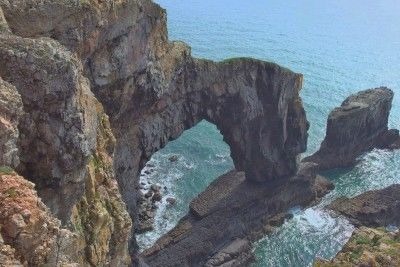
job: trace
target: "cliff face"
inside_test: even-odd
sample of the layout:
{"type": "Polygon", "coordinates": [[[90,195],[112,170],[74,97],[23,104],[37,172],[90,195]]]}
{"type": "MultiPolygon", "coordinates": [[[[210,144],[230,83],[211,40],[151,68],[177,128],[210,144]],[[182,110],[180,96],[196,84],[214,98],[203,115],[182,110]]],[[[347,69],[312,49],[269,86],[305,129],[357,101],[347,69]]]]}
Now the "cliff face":
{"type": "Polygon", "coordinates": [[[35,183],[39,195],[55,216],[77,234],[84,255],[79,262],[94,265],[125,265],[128,232],[131,226],[126,217],[125,207],[117,191],[115,179],[133,222],[137,220],[137,205],[139,173],[152,154],[185,131],[204,119],[214,123],[220,130],[231,149],[231,155],[238,171],[244,171],[247,180],[262,182],[293,176],[297,169],[297,155],[306,149],[308,124],[299,94],[302,84],[302,75],[294,73],[275,64],[243,58],[216,63],[192,58],[189,47],[182,43],[168,41],[165,10],[147,0],[87,0],[83,1],[63,0],[0,0],[0,51],[2,86],[11,92],[0,96],[19,109],[0,110],[2,118],[0,131],[8,132],[6,140],[0,140],[0,146],[6,147],[1,164],[10,165],[26,178],[35,183]],[[110,129],[104,112],[110,116],[110,129]],[[4,126],[11,121],[12,127],[4,126]]]}
{"type": "Polygon", "coordinates": [[[328,169],[340,167],[348,167],[356,162],[356,158],[362,154],[375,148],[396,148],[399,138],[399,134],[398,130],[388,130],[388,120],[394,94],[390,89],[383,87],[358,92],[358,93],[348,97],[340,106],[331,111],[328,118],[326,136],[319,150],[314,154],[303,160],[317,163],[321,169],[328,169]]]}

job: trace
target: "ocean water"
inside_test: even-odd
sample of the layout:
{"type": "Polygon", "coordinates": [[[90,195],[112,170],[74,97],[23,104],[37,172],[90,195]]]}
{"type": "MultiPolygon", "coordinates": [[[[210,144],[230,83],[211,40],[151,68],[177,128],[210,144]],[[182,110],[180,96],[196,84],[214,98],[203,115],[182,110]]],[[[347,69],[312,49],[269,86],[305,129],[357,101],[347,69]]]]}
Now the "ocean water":
{"type": "MultiPolygon", "coordinates": [[[[341,103],[348,95],[363,89],[386,86],[396,91],[389,125],[400,129],[400,0],[381,0],[377,1],[363,0],[253,0],[249,1],[229,0],[156,0],[159,4],[167,10],[169,35],[171,40],[183,40],[192,47],[192,54],[197,57],[219,60],[231,57],[248,56],[274,62],[304,74],[304,86],[301,93],[310,123],[308,151],[304,155],[310,154],[317,150],[324,136],[327,116],[330,110],[341,103]]],[[[360,158],[360,163],[352,169],[332,171],[324,174],[336,185],[335,190],[325,197],[318,206],[303,210],[293,207],[294,218],[288,221],[273,234],[259,241],[255,246],[257,261],[253,266],[310,266],[316,257],[331,258],[337,253],[350,236],[353,229],[344,218],[334,218],[321,208],[339,196],[354,196],[368,190],[382,188],[400,181],[400,151],[393,152],[374,150],[360,158]]],[[[166,186],[163,194],[177,198],[177,205],[169,206],[163,200],[156,218],[155,230],[138,236],[138,241],[142,249],[151,245],[160,236],[170,230],[187,211],[190,200],[205,188],[216,177],[233,168],[229,150],[215,126],[206,122],[202,122],[152,156],[149,175],[143,172],[142,180],[166,186]],[[167,159],[172,155],[179,155],[178,162],[172,162],[167,159]]]]}

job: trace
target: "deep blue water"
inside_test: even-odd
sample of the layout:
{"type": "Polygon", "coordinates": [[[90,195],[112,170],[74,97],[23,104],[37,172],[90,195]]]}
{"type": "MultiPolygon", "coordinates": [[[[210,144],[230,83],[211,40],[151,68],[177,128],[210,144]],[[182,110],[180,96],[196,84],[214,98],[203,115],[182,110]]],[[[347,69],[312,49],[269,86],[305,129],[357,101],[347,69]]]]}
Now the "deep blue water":
{"type": "MultiPolygon", "coordinates": [[[[365,89],[385,85],[396,91],[390,121],[390,127],[400,128],[400,0],[323,0],[276,0],[270,1],[252,0],[248,1],[230,0],[157,0],[159,4],[167,10],[170,40],[182,40],[190,45],[194,56],[216,60],[240,56],[249,56],[274,62],[304,74],[304,86],[301,93],[311,126],[307,154],[315,152],[324,136],[327,116],[332,108],[338,105],[350,94],[365,89]]],[[[361,162],[354,169],[330,172],[326,174],[336,185],[336,189],[326,197],[320,205],[304,211],[293,209],[294,219],[287,222],[274,234],[261,240],[256,246],[257,263],[253,266],[309,266],[316,257],[333,257],[350,236],[352,228],[344,219],[330,217],[321,207],[341,195],[353,196],[370,189],[381,188],[400,181],[400,152],[376,151],[364,155],[361,162]]],[[[168,186],[165,194],[177,197],[177,205],[171,208],[161,204],[155,231],[139,236],[139,242],[143,247],[151,245],[158,237],[173,227],[187,211],[190,200],[207,186],[216,177],[233,167],[229,154],[229,150],[215,126],[203,121],[155,154],[151,160],[155,167],[155,172],[142,178],[168,186]],[[179,160],[173,164],[167,158],[173,154],[180,155],[179,160]]]]}

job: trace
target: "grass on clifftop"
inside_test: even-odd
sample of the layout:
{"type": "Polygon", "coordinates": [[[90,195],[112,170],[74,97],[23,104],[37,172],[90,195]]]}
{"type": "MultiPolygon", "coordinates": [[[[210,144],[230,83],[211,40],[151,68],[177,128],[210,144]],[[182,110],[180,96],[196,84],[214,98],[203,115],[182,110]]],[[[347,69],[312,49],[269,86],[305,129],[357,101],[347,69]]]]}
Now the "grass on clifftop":
{"type": "Polygon", "coordinates": [[[377,267],[396,266],[400,266],[400,233],[392,233],[387,231],[383,228],[375,228],[377,229],[362,227],[355,231],[349,241],[333,260],[329,261],[321,260],[317,260],[314,264],[315,267],[353,266],[372,266],[377,267]]]}

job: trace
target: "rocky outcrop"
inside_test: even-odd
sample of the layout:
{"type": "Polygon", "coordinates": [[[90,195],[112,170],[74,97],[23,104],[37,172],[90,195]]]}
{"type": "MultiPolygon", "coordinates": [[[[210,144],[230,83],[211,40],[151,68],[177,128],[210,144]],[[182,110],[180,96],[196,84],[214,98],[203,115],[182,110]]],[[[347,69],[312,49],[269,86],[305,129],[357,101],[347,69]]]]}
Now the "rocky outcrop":
{"type": "Polygon", "coordinates": [[[374,148],[394,148],[398,147],[399,141],[399,130],[388,130],[388,119],[393,97],[393,91],[382,86],[381,88],[371,89],[360,92],[347,98],[340,107],[335,108],[329,115],[328,119],[326,136],[319,150],[314,154],[302,160],[318,163],[320,169],[330,169],[340,167],[347,167],[355,163],[356,159],[363,153],[371,150],[374,148]]]}
{"type": "Polygon", "coordinates": [[[23,114],[23,107],[21,97],[15,87],[8,83],[4,81],[0,78],[0,152],[1,150],[0,159],[0,166],[9,166],[14,168],[18,166],[20,162],[18,148],[17,144],[19,135],[18,125],[21,118],[23,114]]]}
{"type": "Polygon", "coordinates": [[[99,120],[99,127],[97,133],[97,141],[96,150],[89,161],[86,174],[85,183],[85,191],[84,195],[74,207],[72,211],[72,217],[71,221],[74,229],[79,235],[85,254],[85,260],[91,266],[128,266],[131,262],[128,250],[128,244],[131,237],[131,230],[132,224],[125,205],[122,200],[118,187],[113,168],[113,161],[112,157],[115,143],[115,139],[111,131],[108,118],[102,111],[101,106],[98,106],[99,120]]]}
{"type": "MultiPolygon", "coordinates": [[[[128,243],[131,231],[131,222],[125,206],[121,198],[112,168],[112,153],[115,140],[110,130],[107,116],[103,114],[98,131],[97,145],[96,152],[88,164],[88,169],[85,179],[85,195],[74,207],[72,211],[71,228],[62,228],[61,222],[52,216],[47,208],[36,195],[34,184],[17,175],[10,167],[0,167],[0,174],[1,185],[0,190],[0,226],[4,240],[0,248],[0,257],[4,263],[21,262],[26,266],[41,266],[45,265],[54,266],[90,266],[128,266],[131,262],[128,252],[128,243]]],[[[102,114],[101,109],[98,114],[102,114]]]]}
{"type": "Polygon", "coordinates": [[[150,248],[146,250],[140,255],[149,266],[242,266],[252,260],[251,246],[250,242],[258,239],[275,227],[283,224],[288,209],[294,206],[308,206],[320,196],[326,194],[332,186],[330,183],[325,182],[323,178],[315,175],[316,169],[315,164],[304,164],[297,175],[286,181],[279,181],[262,186],[248,181],[243,172],[232,171],[218,178],[203,192],[190,203],[190,211],[178,224],[175,228],[162,237],[150,248]]]}
{"type": "MultiPolygon", "coordinates": [[[[33,226],[38,235],[43,234],[44,243],[56,241],[58,248],[54,253],[44,247],[44,253],[29,246],[20,246],[18,242],[5,238],[6,245],[17,251],[18,257],[28,257],[24,262],[30,266],[37,266],[44,263],[55,267],[62,258],[59,251],[65,250],[66,262],[73,262],[80,266],[127,266],[130,262],[128,251],[128,242],[131,236],[131,222],[120,194],[113,169],[113,156],[115,140],[102,106],[96,99],[90,89],[90,81],[84,77],[82,64],[79,58],[58,42],[49,38],[23,38],[12,33],[8,30],[0,32],[0,57],[3,64],[0,68],[0,76],[8,82],[1,80],[0,104],[0,130],[2,134],[0,140],[0,166],[5,165],[13,167],[26,178],[34,182],[40,196],[56,217],[62,220],[62,225],[46,210],[39,223],[60,227],[62,236],[47,237],[44,232],[35,229],[40,226],[33,226]]],[[[8,8],[13,7],[23,7],[21,2],[0,1],[1,6],[8,8]]],[[[37,194],[24,186],[18,191],[22,194],[37,194]]],[[[35,3],[51,12],[51,3],[35,3]]],[[[37,237],[33,230],[28,239],[20,242],[31,242],[37,237]]],[[[6,217],[3,222],[5,226],[10,217],[6,217]]],[[[32,198],[41,203],[36,196],[32,198]]],[[[10,167],[1,167],[6,171],[10,167]]],[[[28,211],[36,207],[29,206],[28,211]]]]}
{"type": "Polygon", "coordinates": [[[391,231],[384,229],[389,226],[394,227],[400,225],[400,185],[395,184],[384,189],[369,191],[350,199],[343,197],[336,200],[326,207],[329,209],[348,218],[357,228],[350,239],[339,253],[330,261],[320,259],[315,262],[314,266],[319,267],[338,266],[399,266],[400,262],[400,234],[399,230],[391,231]]]}
{"type": "Polygon", "coordinates": [[[340,198],[331,203],[327,208],[332,210],[346,217],[354,224],[358,226],[362,225],[370,227],[378,227],[382,226],[385,227],[389,225],[400,225],[400,185],[396,184],[380,190],[369,191],[350,199],[345,197],[340,198]]]}
{"type": "Polygon", "coordinates": [[[400,233],[389,232],[382,228],[376,229],[364,227],[360,227],[359,229],[356,229],[349,241],[333,260],[330,261],[319,259],[314,263],[314,267],[354,266],[361,267],[363,266],[386,267],[395,267],[400,266],[400,233]]]}
{"type": "Polygon", "coordinates": [[[43,266],[46,262],[52,266],[58,266],[62,264],[77,264],[80,258],[78,239],[69,230],[61,229],[60,222],[52,216],[46,207],[37,196],[34,190],[34,185],[12,171],[2,169],[0,172],[0,200],[2,204],[0,206],[0,222],[2,241],[1,248],[1,254],[8,255],[8,261],[14,261],[19,262],[21,266],[43,266]]]}
{"type": "Polygon", "coordinates": [[[23,38],[10,34],[2,34],[0,38],[0,59],[3,63],[0,67],[0,76],[5,80],[15,86],[22,98],[24,114],[19,123],[19,145],[20,163],[17,167],[18,171],[37,185],[39,193],[44,201],[57,216],[65,222],[69,219],[72,206],[82,196],[84,189],[83,185],[86,171],[86,165],[96,143],[97,114],[95,108],[97,102],[90,90],[88,81],[82,74],[82,67],[76,57],[56,41],[45,38],[33,39],[23,38]]]}

